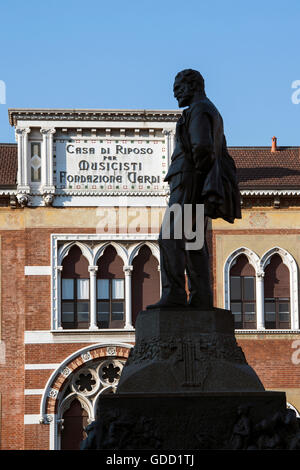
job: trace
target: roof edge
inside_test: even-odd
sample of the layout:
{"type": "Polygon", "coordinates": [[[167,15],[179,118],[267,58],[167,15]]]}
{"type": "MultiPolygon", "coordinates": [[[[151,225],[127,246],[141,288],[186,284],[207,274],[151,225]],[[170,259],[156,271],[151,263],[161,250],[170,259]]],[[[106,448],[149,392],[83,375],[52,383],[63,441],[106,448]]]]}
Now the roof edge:
{"type": "Polygon", "coordinates": [[[181,111],[177,110],[157,110],[135,109],[87,109],[73,108],[71,109],[65,108],[10,108],[8,110],[9,122],[11,126],[16,125],[17,120],[41,120],[41,117],[45,117],[45,120],[55,120],[59,119],[70,120],[101,120],[105,121],[110,120],[122,120],[127,121],[131,120],[135,121],[139,120],[160,121],[176,121],[181,114],[181,111]]]}

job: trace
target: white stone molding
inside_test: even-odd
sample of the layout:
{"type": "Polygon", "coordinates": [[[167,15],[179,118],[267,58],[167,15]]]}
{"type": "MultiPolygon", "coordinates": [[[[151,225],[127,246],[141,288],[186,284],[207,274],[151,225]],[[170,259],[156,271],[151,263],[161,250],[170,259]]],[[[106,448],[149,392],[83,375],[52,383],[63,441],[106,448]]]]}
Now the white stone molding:
{"type": "Polygon", "coordinates": [[[300,414],[298,410],[291,404],[288,401],[287,403],[287,409],[291,409],[292,410],[296,413],[296,417],[299,419],[300,418],[300,414]]]}
{"type": "MultiPolygon", "coordinates": [[[[256,277],[256,295],[261,295],[261,281],[257,280],[260,278],[256,275],[261,272],[260,263],[260,258],[256,253],[249,249],[245,247],[240,247],[230,254],[225,262],[223,271],[224,275],[224,308],[230,310],[230,271],[231,267],[236,259],[242,254],[246,255],[250,263],[253,267],[255,271],[256,277]]],[[[262,328],[263,322],[263,303],[260,298],[259,303],[256,296],[256,308],[257,328],[258,329],[262,328]]]]}
{"type": "MultiPolygon", "coordinates": [[[[53,315],[52,316],[52,329],[62,329],[61,308],[61,273],[63,268],[62,265],[63,259],[68,255],[71,248],[75,245],[79,247],[83,255],[87,260],[90,266],[92,262],[92,250],[85,244],[79,241],[74,241],[64,244],[59,250],[57,256],[57,260],[58,264],[54,266],[54,271],[52,275],[53,279],[52,306],[53,315]]],[[[93,320],[96,315],[93,309],[93,320]]],[[[92,271],[90,271],[90,277],[92,277],[92,271]]],[[[92,311],[90,317],[92,319],[92,311]]],[[[96,327],[91,328],[96,330],[96,327]]],[[[93,277],[91,280],[94,281],[93,277]]],[[[94,309],[97,308],[93,306],[94,309]]],[[[90,286],[91,289],[91,283],[90,286]]],[[[90,307],[91,310],[91,304],[90,307]]]]}
{"type": "Polygon", "coordinates": [[[90,324],[89,329],[93,330],[97,330],[98,329],[97,322],[97,276],[98,266],[94,265],[88,267],[88,269],[90,273],[90,324]]]}
{"type": "MultiPolygon", "coordinates": [[[[24,425],[38,424],[41,423],[40,416],[41,415],[35,414],[25,414],[24,417],[24,425]]],[[[43,422],[46,422],[46,419],[49,424],[51,421],[48,417],[44,417],[43,420],[43,422]]]]}
{"type": "MultiPolygon", "coordinates": [[[[127,264],[128,258],[128,254],[126,248],[121,244],[111,240],[97,246],[94,251],[94,264],[96,265],[99,259],[104,253],[106,248],[110,245],[114,247],[117,253],[121,258],[125,266],[127,264]]],[[[109,233],[106,237],[106,238],[110,238],[110,234],[109,233]]]]}
{"type": "MultiPolygon", "coordinates": [[[[57,414],[51,415],[51,422],[54,425],[50,427],[50,450],[60,449],[60,434],[63,424],[63,416],[66,410],[68,410],[72,403],[75,399],[79,400],[82,406],[86,411],[88,415],[88,422],[92,421],[96,418],[97,403],[98,397],[100,393],[105,393],[106,389],[112,390],[111,384],[107,384],[100,380],[99,370],[103,364],[115,363],[121,367],[125,364],[125,360],[117,360],[104,357],[92,362],[87,368],[80,368],[68,375],[67,384],[71,384],[71,391],[69,395],[64,398],[60,398],[57,394],[58,403],[57,414]],[[82,372],[91,372],[93,377],[97,382],[91,391],[83,391],[77,390],[74,384],[75,377],[82,372]]],[[[40,415],[35,415],[31,419],[31,415],[27,415],[25,424],[30,424],[35,423],[46,424],[50,423],[47,412],[47,400],[51,386],[57,375],[66,369],[68,363],[77,357],[89,354],[91,350],[99,348],[112,348],[121,347],[131,349],[134,345],[122,343],[109,343],[103,344],[99,343],[86,347],[74,352],[61,363],[57,367],[48,380],[42,395],[40,410],[40,415]]]]}
{"type": "MultiPolygon", "coordinates": [[[[97,262],[104,253],[105,249],[110,245],[114,247],[121,258],[123,262],[124,267],[132,266],[132,260],[138,253],[140,248],[145,244],[149,247],[152,253],[159,262],[159,250],[156,242],[158,234],[98,234],[51,234],[51,250],[52,256],[51,263],[52,277],[51,275],[52,295],[51,299],[52,319],[52,330],[56,331],[62,330],[61,321],[61,272],[63,259],[67,256],[71,248],[76,244],[81,250],[83,255],[88,261],[90,268],[90,288],[95,290],[95,295],[91,295],[91,330],[96,330],[93,313],[96,309],[95,302],[96,297],[95,274],[93,274],[93,267],[98,267],[97,262]],[[128,249],[127,242],[135,242],[128,249]],[[58,247],[58,241],[63,242],[62,246],[58,247]],[[107,240],[108,236],[110,240],[107,240]]],[[[125,275],[125,308],[126,330],[133,330],[132,324],[131,301],[131,289],[129,286],[131,282],[130,274],[124,269],[125,275]]]]}
{"type": "Polygon", "coordinates": [[[74,241],[68,242],[61,247],[60,248],[58,254],[58,264],[61,265],[64,258],[68,255],[71,248],[76,245],[79,247],[83,255],[87,260],[90,266],[91,265],[95,265],[94,260],[93,252],[90,247],[86,244],[80,241],[75,239],[74,241]]]}
{"type": "MultiPolygon", "coordinates": [[[[80,403],[82,407],[87,413],[89,422],[93,421],[95,418],[94,414],[94,410],[89,400],[82,394],[78,392],[73,392],[73,393],[67,396],[61,403],[59,407],[57,416],[55,417],[58,425],[61,421],[63,426],[63,421],[62,417],[66,411],[70,408],[71,405],[74,400],[78,400],[80,403]]],[[[61,427],[60,430],[62,429],[61,427]]]]}
{"type": "Polygon", "coordinates": [[[83,354],[86,354],[92,350],[99,348],[106,348],[119,347],[132,349],[133,345],[132,344],[115,342],[113,343],[98,343],[86,346],[74,352],[63,360],[55,369],[52,373],[48,380],[44,389],[40,407],[40,416],[46,416],[46,409],[47,403],[48,393],[51,388],[50,386],[52,383],[55,377],[63,371],[71,361],[77,357],[79,357],[83,354]]]}
{"type": "Polygon", "coordinates": [[[151,122],[151,128],[161,128],[166,121],[170,126],[177,121],[181,114],[180,110],[144,110],[124,109],[120,110],[112,109],[59,109],[49,108],[39,109],[29,108],[17,109],[11,108],[8,113],[9,115],[9,121],[12,126],[17,125],[18,121],[29,122],[33,128],[40,125],[42,121],[53,124],[53,126],[70,127],[77,129],[79,127],[78,120],[80,123],[80,127],[84,127],[103,128],[105,121],[109,122],[110,128],[118,127],[123,128],[126,121],[126,127],[135,128],[140,126],[144,129],[145,123],[151,122]]]}
{"type": "Polygon", "coordinates": [[[117,350],[115,346],[108,346],[110,347],[106,347],[106,355],[109,356],[116,356],[117,350]]]}
{"type": "Polygon", "coordinates": [[[52,316],[51,321],[52,329],[62,329],[61,320],[61,273],[63,269],[63,265],[55,265],[52,271],[52,295],[51,302],[52,316]]]}
{"type": "Polygon", "coordinates": [[[31,395],[29,396],[34,395],[42,395],[44,393],[44,389],[25,389],[24,391],[24,395],[26,396],[31,395]]]}
{"type": "Polygon", "coordinates": [[[256,273],[256,300],[257,322],[257,330],[261,330],[265,329],[264,314],[264,271],[260,266],[256,273]]]}
{"type": "Polygon", "coordinates": [[[299,329],[299,314],[298,291],[298,269],[297,264],[293,256],[284,249],[280,247],[276,246],[264,253],[261,259],[261,266],[263,271],[274,254],[279,254],[283,262],[289,270],[290,290],[290,303],[291,325],[291,330],[295,330],[299,329]]]}
{"type": "Polygon", "coordinates": [[[174,128],[170,129],[169,128],[163,130],[163,133],[166,138],[166,149],[168,168],[171,162],[171,157],[174,150],[175,142],[175,130],[174,128]]]}
{"type": "Polygon", "coordinates": [[[24,369],[27,370],[48,370],[55,369],[57,368],[59,364],[55,363],[43,363],[41,364],[37,363],[35,364],[25,364],[24,369]]]}
{"type": "Polygon", "coordinates": [[[270,261],[271,257],[276,253],[280,255],[283,262],[289,269],[290,277],[290,294],[291,316],[291,331],[297,331],[299,328],[299,316],[298,293],[298,271],[297,264],[293,256],[284,249],[278,247],[274,247],[263,254],[261,258],[255,253],[249,249],[244,247],[241,247],[230,254],[225,263],[224,268],[224,306],[226,309],[230,309],[230,269],[234,261],[239,255],[244,254],[246,255],[250,264],[255,268],[256,282],[256,304],[257,326],[257,330],[265,330],[264,307],[264,280],[265,268],[270,261]]]}
{"type": "Polygon", "coordinates": [[[55,187],[53,184],[53,135],[57,130],[53,127],[47,128],[45,127],[40,128],[40,132],[42,135],[43,139],[41,153],[41,166],[42,178],[41,176],[42,189],[44,194],[51,193],[53,194],[55,191],[55,187]]]}
{"type": "Polygon", "coordinates": [[[28,135],[32,129],[29,127],[16,127],[15,131],[18,145],[18,167],[17,182],[18,192],[30,192],[30,188],[28,178],[28,164],[29,166],[28,157],[28,135]]]}
{"type": "Polygon", "coordinates": [[[159,263],[157,268],[159,273],[160,287],[160,297],[162,294],[162,286],[161,271],[160,265],[159,263]]]}
{"type": "Polygon", "coordinates": [[[35,330],[31,331],[29,330],[24,332],[24,344],[81,344],[88,344],[97,343],[100,337],[103,342],[108,342],[112,340],[119,342],[135,342],[135,330],[126,330],[123,328],[91,330],[87,328],[83,329],[56,329],[48,330],[35,330]]]}
{"type": "Polygon", "coordinates": [[[148,246],[151,251],[152,255],[157,259],[158,263],[160,263],[160,254],[158,244],[150,241],[145,241],[141,242],[134,245],[128,250],[128,264],[132,266],[133,260],[138,254],[140,250],[144,245],[148,246]]]}
{"type": "Polygon", "coordinates": [[[132,274],[133,266],[129,265],[123,266],[123,270],[125,274],[125,329],[133,330],[132,319],[132,292],[131,288],[132,274]]]}
{"type": "Polygon", "coordinates": [[[24,268],[24,272],[25,276],[47,275],[51,275],[51,266],[25,266],[24,268]]]}

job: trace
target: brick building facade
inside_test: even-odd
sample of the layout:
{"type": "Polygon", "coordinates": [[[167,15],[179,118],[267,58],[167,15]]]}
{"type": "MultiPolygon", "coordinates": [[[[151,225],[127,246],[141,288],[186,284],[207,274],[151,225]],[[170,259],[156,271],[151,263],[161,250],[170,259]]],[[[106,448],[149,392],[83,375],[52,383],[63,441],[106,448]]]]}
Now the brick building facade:
{"type": "MultiPolygon", "coordinates": [[[[84,435],[83,428],[94,419],[99,393],[113,393],[135,337],[134,323],[138,312],[158,299],[160,294],[159,255],[157,236],[166,205],[168,190],[163,180],[172,151],[177,112],[170,111],[32,110],[9,110],[10,124],[16,128],[17,144],[0,144],[0,216],[1,296],[0,389],[1,398],[0,437],[1,449],[75,449],[84,435]]],[[[298,266],[300,262],[300,149],[278,147],[275,138],[271,147],[229,148],[238,168],[242,198],[242,219],[232,225],[220,220],[211,222],[208,235],[215,306],[233,310],[237,341],[267,389],[285,391],[289,405],[300,411],[300,351],[298,266]]]]}

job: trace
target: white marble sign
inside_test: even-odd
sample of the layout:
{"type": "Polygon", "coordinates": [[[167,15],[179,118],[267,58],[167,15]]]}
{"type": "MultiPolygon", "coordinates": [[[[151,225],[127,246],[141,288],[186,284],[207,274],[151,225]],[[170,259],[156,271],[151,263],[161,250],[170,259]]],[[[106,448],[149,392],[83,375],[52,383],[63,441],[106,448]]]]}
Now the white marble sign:
{"type": "Polygon", "coordinates": [[[167,171],[168,162],[166,141],[162,139],[155,140],[137,139],[130,140],[102,139],[91,140],[77,139],[57,139],[54,148],[54,183],[58,189],[69,189],[82,191],[87,190],[132,192],[130,191],[155,192],[163,190],[168,186],[163,181],[167,171]]]}

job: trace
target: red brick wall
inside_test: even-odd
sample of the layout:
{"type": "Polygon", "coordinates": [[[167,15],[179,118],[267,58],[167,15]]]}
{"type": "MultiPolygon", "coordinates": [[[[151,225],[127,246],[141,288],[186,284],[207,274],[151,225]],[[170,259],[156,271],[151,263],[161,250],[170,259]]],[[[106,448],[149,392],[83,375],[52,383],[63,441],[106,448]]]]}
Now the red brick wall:
{"type": "MultiPolygon", "coordinates": [[[[271,335],[258,335],[253,338],[249,338],[238,336],[238,343],[242,348],[248,362],[254,369],[260,378],[265,388],[271,389],[292,388],[300,388],[300,364],[293,363],[297,349],[300,349],[300,346],[293,348],[293,342],[297,339],[295,335],[287,335],[285,334],[273,339],[271,335]]],[[[298,338],[300,339],[300,334],[298,338]]]]}
{"type": "Polygon", "coordinates": [[[1,417],[0,437],[1,449],[22,449],[24,445],[24,350],[23,342],[24,338],[25,314],[24,294],[25,282],[24,272],[25,258],[24,231],[7,231],[0,232],[1,238],[1,340],[6,356],[1,358],[0,367],[1,417]]]}
{"type": "Polygon", "coordinates": [[[24,437],[25,439],[25,443],[27,443],[24,448],[26,450],[45,450],[49,449],[49,435],[50,427],[49,425],[31,424],[27,424],[25,427],[25,433],[24,437]]]}

